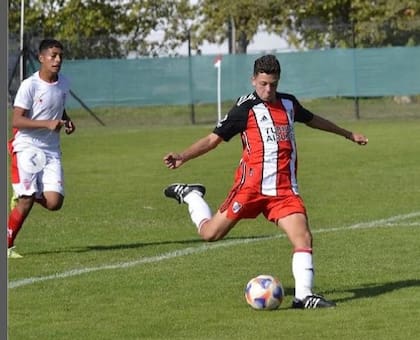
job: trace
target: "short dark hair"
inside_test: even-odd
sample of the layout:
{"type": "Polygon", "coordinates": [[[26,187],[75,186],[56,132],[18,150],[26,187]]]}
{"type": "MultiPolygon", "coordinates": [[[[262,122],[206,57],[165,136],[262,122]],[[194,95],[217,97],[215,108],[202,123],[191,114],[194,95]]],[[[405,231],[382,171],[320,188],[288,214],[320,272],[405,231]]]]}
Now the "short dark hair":
{"type": "Polygon", "coordinates": [[[272,55],[265,55],[255,60],[254,65],[254,76],[256,76],[260,73],[273,74],[280,76],[281,70],[280,64],[276,56],[272,55]]]}
{"type": "Polygon", "coordinates": [[[63,51],[63,45],[58,40],[52,39],[45,39],[41,41],[39,45],[39,52],[40,54],[44,51],[50,48],[56,47],[62,49],[63,51]]]}

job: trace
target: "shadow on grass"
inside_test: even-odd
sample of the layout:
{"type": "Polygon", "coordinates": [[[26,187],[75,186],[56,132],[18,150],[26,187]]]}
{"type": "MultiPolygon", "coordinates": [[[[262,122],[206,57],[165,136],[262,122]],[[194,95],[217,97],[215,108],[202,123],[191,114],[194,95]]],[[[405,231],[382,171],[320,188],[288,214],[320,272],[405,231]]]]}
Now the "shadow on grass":
{"type": "MultiPolygon", "coordinates": [[[[207,244],[215,243],[217,242],[207,242],[198,238],[193,239],[185,240],[158,241],[156,242],[142,242],[121,244],[99,245],[89,245],[82,247],[76,247],[64,248],[52,250],[45,251],[31,252],[25,254],[38,255],[58,254],[65,253],[79,253],[95,251],[109,251],[131,249],[137,249],[147,247],[159,246],[164,245],[174,245],[178,244],[183,245],[193,245],[198,243],[207,244]]],[[[246,240],[262,240],[273,237],[273,235],[261,235],[257,236],[251,236],[231,237],[227,237],[222,240],[218,241],[217,243],[222,242],[246,240]]]]}
{"type": "MultiPolygon", "coordinates": [[[[393,282],[389,282],[382,284],[367,284],[361,287],[352,289],[347,289],[321,292],[328,300],[328,294],[344,293],[348,293],[353,295],[347,297],[335,299],[330,299],[336,302],[338,307],[343,303],[353,300],[367,298],[372,298],[389,293],[402,289],[413,287],[420,287],[420,280],[417,279],[398,281],[393,282]]],[[[285,296],[294,296],[294,288],[285,288],[285,296]]],[[[290,306],[280,309],[294,309],[290,306]]]]}
{"type": "Polygon", "coordinates": [[[396,291],[402,289],[413,287],[420,287],[420,279],[412,279],[410,280],[405,280],[401,281],[389,282],[381,284],[367,284],[361,287],[355,288],[353,289],[335,290],[334,293],[350,293],[353,295],[346,297],[333,300],[338,303],[341,303],[357,299],[366,298],[371,298],[396,291]]]}

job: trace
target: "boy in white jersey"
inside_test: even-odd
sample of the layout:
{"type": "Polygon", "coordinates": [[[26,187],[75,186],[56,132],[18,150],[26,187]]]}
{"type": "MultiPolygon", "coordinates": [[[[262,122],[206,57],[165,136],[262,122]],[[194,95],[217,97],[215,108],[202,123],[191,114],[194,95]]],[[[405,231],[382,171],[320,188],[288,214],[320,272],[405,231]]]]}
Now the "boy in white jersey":
{"type": "Polygon", "coordinates": [[[51,211],[58,210],[62,207],[64,198],[64,181],[61,160],[60,137],[60,130],[64,127],[66,133],[71,135],[75,130],[75,125],[68,116],[65,109],[65,102],[69,92],[69,84],[67,79],[59,73],[63,59],[63,46],[59,41],[52,39],[44,39],[39,46],[39,55],[40,69],[22,82],[15,97],[12,120],[13,136],[9,142],[8,147],[11,157],[11,180],[14,192],[15,203],[12,207],[8,220],[8,258],[18,258],[23,257],[14,250],[14,241],[35,202],[51,211]]]}

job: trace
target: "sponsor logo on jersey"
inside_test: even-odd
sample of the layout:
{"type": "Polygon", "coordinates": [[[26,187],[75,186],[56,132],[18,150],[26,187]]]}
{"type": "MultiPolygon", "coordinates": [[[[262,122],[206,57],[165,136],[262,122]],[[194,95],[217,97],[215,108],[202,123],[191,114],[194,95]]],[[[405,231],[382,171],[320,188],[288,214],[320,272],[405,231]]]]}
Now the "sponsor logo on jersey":
{"type": "Polygon", "coordinates": [[[294,134],[293,127],[289,125],[277,125],[277,126],[266,128],[266,141],[269,142],[279,142],[293,140],[294,138],[294,134]]]}

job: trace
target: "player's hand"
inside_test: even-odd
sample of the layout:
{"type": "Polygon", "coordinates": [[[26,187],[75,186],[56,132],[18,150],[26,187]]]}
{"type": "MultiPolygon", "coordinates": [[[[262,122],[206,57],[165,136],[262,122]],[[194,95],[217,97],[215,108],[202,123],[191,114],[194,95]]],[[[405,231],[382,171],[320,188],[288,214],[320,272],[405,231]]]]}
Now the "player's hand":
{"type": "Polygon", "coordinates": [[[366,145],[368,142],[368,138],[361,134],[356,133],[352,133],[349,138],[351,140],[356,143],[360,145],[366,145]]]}
{"type": "Polygon", "coordinates": [[[47,122],[47,128],[52,131],[59,132],[64,125],[65,125],[65,121],[63,120],[50,120],[48,121],[47,122]]]}
{"type": "Polygon", "coordinates": [[[183,164],[183,159],[181,155],[177,153],[172,152],[168,154],[163,158],[163,160],[164,162],[168,169],[175,169],[179,167],[183,164]]]}
{"type": "Polygon", "coordinates": [[[72,134],[75,130],[76,128],[74,124],[71,120],[67,120],[69,121],[65,121],[65,133],[68,134],[72,134]]]}

